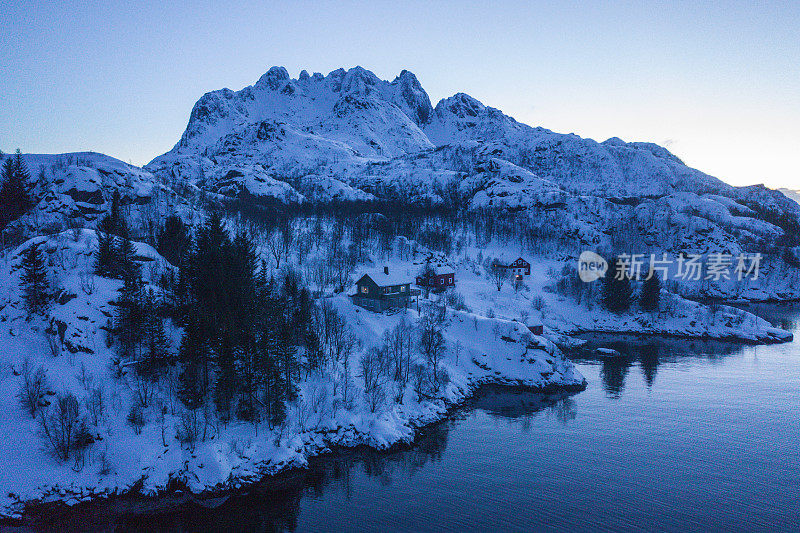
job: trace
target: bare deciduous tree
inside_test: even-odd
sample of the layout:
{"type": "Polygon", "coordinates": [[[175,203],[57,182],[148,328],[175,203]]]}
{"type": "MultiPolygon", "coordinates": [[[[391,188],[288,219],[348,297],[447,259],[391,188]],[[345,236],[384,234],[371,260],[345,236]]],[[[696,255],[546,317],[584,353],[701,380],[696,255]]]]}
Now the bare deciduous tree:
{"type": "Polygon", "coordinates": [[[508,278],[508,273],[507,269],[496,260],[491,264],[491,266],[488,273],[490,278],[495,285],[499,292],[508,278]]]}
{"type": "Polygon", "coordinates": [[[74,448],[76,432],[80,424],[80,406],[74,395],[67,393],[56,397],[54,404],[41,411],[38,418],[41,432],[50,451],[60,460],[68,460],[74,448]]]}
{"type": "Polygon", "coordinates": [[[23,364],[21,373],[22,381],[17,396],[22,407],[34,418],[39,410],[43,403],[43,399],[48,387],[46,371],[41,366],[34,372],[31,367],[30,361],[26,359],[23,364]]]}
{"type": "Polygon", "coordinates": [[[388,369],[388,355],[385,349],[373,347],[362,356],[360,363],[361,376],[364,382],[364,389],[365,397],[370,408],[371,412],[375,412],[385,399],[384,387],[386,380],[386,376],[388,369]]]}

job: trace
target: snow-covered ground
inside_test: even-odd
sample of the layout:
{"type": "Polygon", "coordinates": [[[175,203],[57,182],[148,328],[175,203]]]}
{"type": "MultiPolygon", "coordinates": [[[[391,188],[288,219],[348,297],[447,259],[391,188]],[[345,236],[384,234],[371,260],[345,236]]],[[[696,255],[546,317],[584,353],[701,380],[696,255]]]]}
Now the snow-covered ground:
{"type": "MultiPolygon", "coordinates": [[[[765,320],[743,310],[723,305],[706,305],[662,290],[662,309],[656,313],[641,310],[634,304],[628,312],[616,313],[604,309],[597,300],[600,287],[594,287],[595,292],[590,305],[555,291],[553,273],[561,270],[563,262],[529,256],[531,264],[531,276],[525,276],[523,286],[516,291],[511,282],[505,282],[500,290],[486,277],[484,267],[478,262],[479,252],[483,259],[499,257],[507,262],[516,258],[517,254],[510,253],[506,250],[490,246],[479,250],[470,247],[456,263],[457,292],[464,296],[465,305],[474,313],[523,322],[534,320],[540,321],[553,338],[588,331],[653,334],[701,338],[730,339],[746,342],[766,343],[791,341],[791,333],[773,327],[765,320]]],[[[421,260],[407,269],[410,273],[420,268],[421,260]]]]}
{"type": "MultiPolygon", "coordinates": [[[[104,340],[121,282],[92,275],[97,236],[92,230],[35,238],[4,257],[0,274],[0,402],[0,514],[12,517],[20,515],[27,500],[65,500],[69,505],[101,495],[125,491],[136,485],[148,495],[166,487],[171,478],[181,480],[193,491],[234,487],[292,466],[303,466],[311,455],[323,453],[332,446],[366,444],[380,449],[411,440],[417,427],[442,419],[450,408],[467,397],[482,383],[501,383],[540,388],[582,388],[586,381],[551,341],[530,334],[524,324],[501,318],[492,319],[464,311],[448,310],[443,325],[447,351],[442,363],[451,379],[432,399],[418,399],[410,384],[403,393],[403,400],[372,412],[364,397],[355,355],[351,368],[354,400],[350,409],[333,405],[332,382],[327,377],[311,375],[300,384],[299,400],[289,406],[288,425],[274,430],[244,422],[216,423],[207,428],[207,438],[190,449],[177,440],[181,409],[170,390],[158,388],[159,400],[145,410],[146,424],[139,435],[126,421],[134,393],[130,375],[117,378],[112,375],[113,350],[104,340]],[[95,440],[82,461],[59,462],[44,447],[37,421],[31,418],[17,400],[25,360],[31,368],[45,368],[50,392],[71,392],[83,403],[93,388],[103,387],[107,406],[102,418],[88,427],[95,440]],[[28,319],[21,302],[19,284],[21,253],[36,241],[47,254],[51,275],[61,294],[46,316],[28,319]],[[61,323],[65,340],[53,354],[48,338],[58,334],[61,323]]],[[[414,308],[382,316],[356,307],[343,295],[329,298],[359,337],[362,352],[381,343],[383,333],[404,320],[412,324],[419,316],[414,308]]],[[[153,280],[169,265],[150,246],[136,243],[145,281],[153,280]]],[[[172,331],[172,348],[177,349],[177,331],[172,331]]]]}

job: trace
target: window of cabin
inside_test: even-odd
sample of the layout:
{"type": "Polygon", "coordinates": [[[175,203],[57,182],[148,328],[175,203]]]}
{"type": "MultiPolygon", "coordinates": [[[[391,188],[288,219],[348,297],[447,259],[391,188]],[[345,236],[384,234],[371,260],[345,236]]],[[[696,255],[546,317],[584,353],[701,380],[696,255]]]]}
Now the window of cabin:
{"type": "Polygon", "coordinates": [[[367,292],[368,294],[368,286],[362,286],[361,288],[361,292],[366,294],[367,292]]]}
{"type": "Polygon", "coordinates": [[[405,292],[406,288],[405,286],[401,286],[400,289],[401,292],[405,292]]]}

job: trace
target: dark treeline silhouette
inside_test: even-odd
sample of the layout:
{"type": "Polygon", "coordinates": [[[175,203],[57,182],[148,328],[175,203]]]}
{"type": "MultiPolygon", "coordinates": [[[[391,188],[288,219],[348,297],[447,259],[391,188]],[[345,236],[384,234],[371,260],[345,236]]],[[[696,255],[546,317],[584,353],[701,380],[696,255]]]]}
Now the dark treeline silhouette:
{"type": "Polygon", "coordinates": [[[179,284],[180,316],[186,331],[178,356],[182,364],[180,396],[189,408],[201,407],[211,398],[224,420],[234,413],[243,420],[258,421],[263,412],[270,427],[281,422],[285,416],[284,401],[294,399],[298,373],[297,348],[316,350],[317,340],[310,325],[313,302],[307,289],[301,288],[297,275],[290,270],[283,270],[279,279],[273,278],[268,268],[258,260],[252,239],[243,232],[230,239],[218,215],[212,215],[204,226],[199,230],[194,243],[183,262],[179,284]]]}
{"type": "Polygon", "coordinates": [[[450,255],[458,246],[457,235],[471,235],[479,247],[493,240],[508,242],[533,253],[551,250],[578,250],[578,245],[567,226],[567,218],[562,210],[542,205],[533,205],[524,211],[485,209],[468,209],[467,205],[455,205],[451,203],[409,203],[400,199],[391,200],[312,202],[300,204],[286,204],[273,198],[247,196],[246,198],[224,199],[221,207],[230,216],[239,216],[267,231],[277,229],[288,220],[314,218],[340,224],[347,230],[356,245],[363,240],[378,236],[386,243],[390,243],[399,235],[450,255]]]}

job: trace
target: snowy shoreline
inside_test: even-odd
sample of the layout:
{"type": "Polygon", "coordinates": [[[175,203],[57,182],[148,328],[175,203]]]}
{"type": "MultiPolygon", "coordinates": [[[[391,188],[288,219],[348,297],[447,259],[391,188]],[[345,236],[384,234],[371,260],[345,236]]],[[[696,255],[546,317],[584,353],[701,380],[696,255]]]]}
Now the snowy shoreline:
{"type": "Polygon", "coordinates": [[[148,512],[155,513],[168,510],[191,501],[204,501],[228,496],[258,484],[280,483],[286,476],[311,468],[313,461],[338,454],[363,450],[369,453],[389,453],[412,447],[425,430],[446,420],[459,410],[464,408],[484,388],[497,387],[508,390],[522,390],[544,394],[561,392],[566,393],[576,393],[585,390],[587,383],[582,377],[570,383],[549,382],[544,385],[535,380],[528,381],[501,376],[493,377],[489,376],[475,380],[468,388],[459,390],[460,396],[452,399],[440,398],[433,402],[437,408],[415,419],[409,418],[404,425],[410,432],[410,437],[401,436],[391,443],[376,443],[370,434],[360,432],[353,426],[341,427],[336,431],[310,431],[304,436],[306,448],[300,458],[287,462],[272,463],[268,460],[258,463],[254,472],[194,491],[185,479],[170,476],[165,485],[144,490],[145,475],[128,488],[88,492],[84,489],[75,492],[62,488],[57,488],[36,498],[16,502],[0,510],[0,525],[17,526],[26,524],[28,518],[54,510],[60,507],[94,503],[101,501],[135,502],[138,508],[142,502],[148,503],[148,512]]]}
{"type": "Polygon", "coordinates": [[[793,333],[775,328],[773,334],[766,332],[747,335],[719,334],[714,334],[707,331],[701,334],[663,330],[623,330],[611,328],[604,329],[592,328],[580,328],[563,333],[568,336],[572,336],[595,333],[602,334],[625,335],[644,337],[665,337],[695,340],[711,340],[732,342],[751,345],[764,345],[788,343],[793,341],[793,333]]]}

